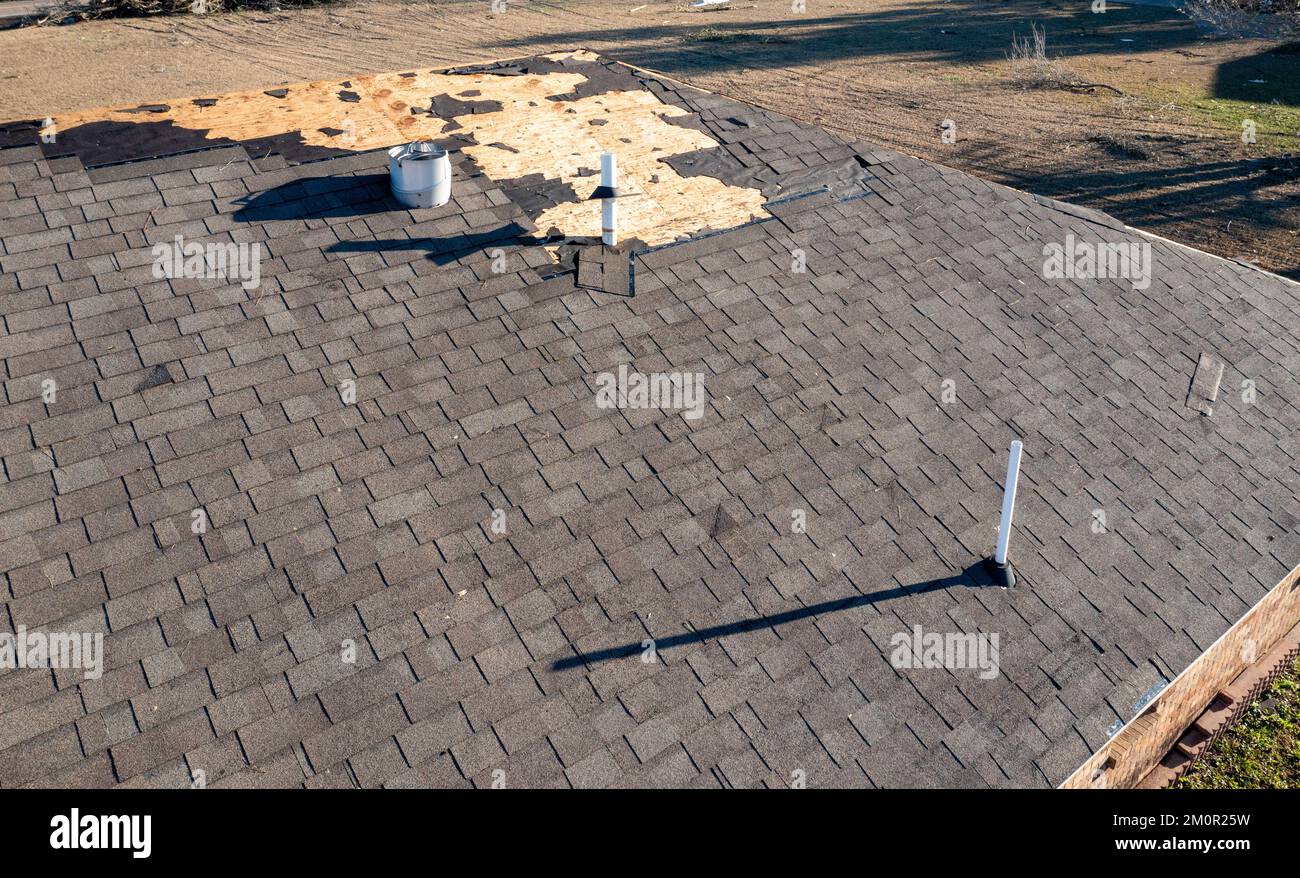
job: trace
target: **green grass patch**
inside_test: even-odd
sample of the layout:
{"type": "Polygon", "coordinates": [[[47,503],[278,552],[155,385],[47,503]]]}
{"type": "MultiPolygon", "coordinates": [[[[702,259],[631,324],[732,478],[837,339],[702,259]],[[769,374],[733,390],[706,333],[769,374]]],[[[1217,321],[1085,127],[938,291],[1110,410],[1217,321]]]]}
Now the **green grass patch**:
{"type": "MultiPolygon", "coordinates": [[[[1256,146],[1267,152],[1293,153],[1300,149],[1300,106],[1264,99],[1257,101],[1211,96],[1198,89],[1185,87],[1145,93],[1141,95],[1158,104],[1171,104],[1202,119],[1206,124],[1222,129],[1231,137],[1241,138],[1244,121],[1253,121],[1255,125],[1256,146]]],[[[1298,81],[1296,94],[1300,94],[1300,81],[1298,81]]]]}
{"type": "Polygon", "coordinates": [[[1257,142],[1281,148],[1300,149],[1300,108],[1270,103],[1256,103],[1243,100],[1216,98],[1207,98],[1189,103],[1188,108],[1221,127],[1241,133],[1244,120],[1255,122],[1257,142]]]}
{"type": "Polygon", "coordinates": [[[1255,123],[1256,145],[1268,151],[1295,152],[1300,149],[1300,63],[1297,59],[1300,43],[1278,44],[1252,55],[1227,61],[1217,67],[1213,81],[1206,86],[1183,83],[1170,83],[1136,93],[1160,105],[1170,104],[1199,118],[1208,124],[1240,138],[1245,120],[1255,123]]]}
{"type": "Polygon", "coordinates": [[[1181,789],[1225,789],[1300,788],[1300,660],[1260,698],[1248,706],[1235,726],[1224,733],[1205,756],[1171,787],[1181,789]]]}

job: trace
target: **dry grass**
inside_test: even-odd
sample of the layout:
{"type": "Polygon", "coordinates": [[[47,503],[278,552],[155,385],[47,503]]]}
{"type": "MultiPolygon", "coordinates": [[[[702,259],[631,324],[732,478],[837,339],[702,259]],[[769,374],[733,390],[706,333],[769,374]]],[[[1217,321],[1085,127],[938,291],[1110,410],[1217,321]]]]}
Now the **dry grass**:
{"type": "Polygon", "coordinates": [[[1011,62],[1015,80],[1024,87],[1035,88],[1065,88],[1077,78],[1058,61],[1047,56],[1046,43],[1046,30],[1031,22],[1031,35],[1022,37],[1013,33],[1012,46],[1007,58],[1011,62]]]}
{"type": "Polygon", "coordinates": [[[1112,86],[1101,83],[1086,82],[1063,65],[1058,59],[1050,58],[1047,53],[1046,30],[1031,22],[1031,35],[1022,37],[1013,33],[1012,47],[1007,56],[1012,68],[1014,82],[1024,88],[1086,91],[1102,88],[1110,90],[1122,96],[1123,92],[1112,86]]]}

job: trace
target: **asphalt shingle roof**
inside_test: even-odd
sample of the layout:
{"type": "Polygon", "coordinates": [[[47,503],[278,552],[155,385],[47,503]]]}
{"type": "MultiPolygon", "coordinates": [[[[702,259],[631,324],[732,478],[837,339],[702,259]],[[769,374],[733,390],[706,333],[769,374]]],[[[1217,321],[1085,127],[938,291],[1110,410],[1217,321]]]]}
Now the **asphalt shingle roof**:
{"type": "Polygon", "coordinates": [[[0,671],[0,785],[187,786],[201,769],[208,785],[413,786],[789,785],[800,771],[810,786],[1038,786],[1060,783],[1153,688],[1179,672],[1300,560],[1298,285],[1131,231],[1105,216],[1030,196],[640,73],[641,86],[690,112],[741,166],[785,185],[762,221],[638,253],[630,261],[631,297],[589,289],[546,252],[526,212],[460,154],[452,204],[433,210],[400,211],[387,197],[386,156],[376,151],[297,165],[236,146],[96,168],[28,146],[0,150],[0,394],[2,629],[103,631],[107,671],[95,681],[74,670],[0,671]],[[151,246],[176,237],[264,244],[261,287],[153,276],[151,246]],[[642,372],[702,372],[709,401],[699,421],[669,410],[598,407],[595,376],[623,364],[642,372]],[[1043,245],[1077,240],[1151,243],[1152,284],[1042,278],[1043,245]],[[999,634],[1001,673],[893,667],[891,637],[914,628],[999,634]],[[993,548],[1008,443],[1026,443],[1012,551],[1022,584],[999,590],[978,567],[993,548]],[[1203,355],[1225,365],[1211,415],[1189,407],[1189,385],[1203,355]],[[205,510],[208,532],[191,533],[192,510],[205,510]],[[505,250],[507,271],[493,273],[493,248],[505,250]]]}

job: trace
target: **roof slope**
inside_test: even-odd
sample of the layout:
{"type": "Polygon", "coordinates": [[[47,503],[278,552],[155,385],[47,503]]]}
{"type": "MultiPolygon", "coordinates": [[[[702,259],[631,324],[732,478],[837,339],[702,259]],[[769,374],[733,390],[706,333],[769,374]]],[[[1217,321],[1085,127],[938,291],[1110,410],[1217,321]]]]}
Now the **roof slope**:
{"type": "Polygon", "coordinates": [[[1154,239],[1151,285],[1042,278],[1045,242],[1147,241],[1104,216],[1044,201],[640,73],[642,87],[691,112],[734,161],[705,156],[705,173],[752,174],[773,195],[768,219],[636,255],[630,297],[587,290],[553,261],[529,215],[461,152],[452,204],[432,211],[401,211],[386,199],[385,154],[375,151],[294,166],[235,146],[89,170],[26,146],[0,150],[1,413],[0,556],[7,591],[0,627],[106,632],[106,673],[95,681],[74,670],[0,672],[0,785],[188,785],[198,769],[210,785],[490,785],[502,769],[507,785],[787,785],[802,771],[810,786],[1039,786],[1060,783],[1160,681],[1171,679],[1299,561],[1297,285],[1154,239]],[[266,244],[260,290],[218,281],[154,279],[150,246],[177,236],[266,244]],[[642,372],[703,372],[709,403],[699,421],[668,410],[598,408],[595,376],[623,364],[642,372]],[[998,633],[1001,673],[892,667],[892,636],[913,631],[998,633]],[[1007,444],[1018,436],[1026,445],[1012,552],[1023,584],[996,589],[976,566],[993,546],[1007,444]],[[1189,384],[1203,354],[1226,365],[1211,415],[1189,406],[1189,384]],[[190,533],[195,508],[211,520],[207,534],[190,533]],[[41,381],[54,378],[58,400],[44,403],[41,381]],[[340,398],[344,380],[356,380],[356,404],[340,398]]]}

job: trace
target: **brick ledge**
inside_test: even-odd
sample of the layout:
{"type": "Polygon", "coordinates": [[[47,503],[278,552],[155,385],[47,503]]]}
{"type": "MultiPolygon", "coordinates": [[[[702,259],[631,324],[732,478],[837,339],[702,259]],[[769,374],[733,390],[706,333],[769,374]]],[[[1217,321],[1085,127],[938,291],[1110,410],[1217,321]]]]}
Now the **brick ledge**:
{"type": "Polygon", "coordinates": [[[1201,759],[1219,737],[1236,723],[1247,706],[1259,697],[1291,664],[1300,654],[1300,623],[1296,623],[1264,657],[1242,671],[1232,682],[1217,693],[1197,719],[1193,721],[1162,760],[1148,772],[1135,788],[1141,789],[1166,789],[1201,759]]]}

